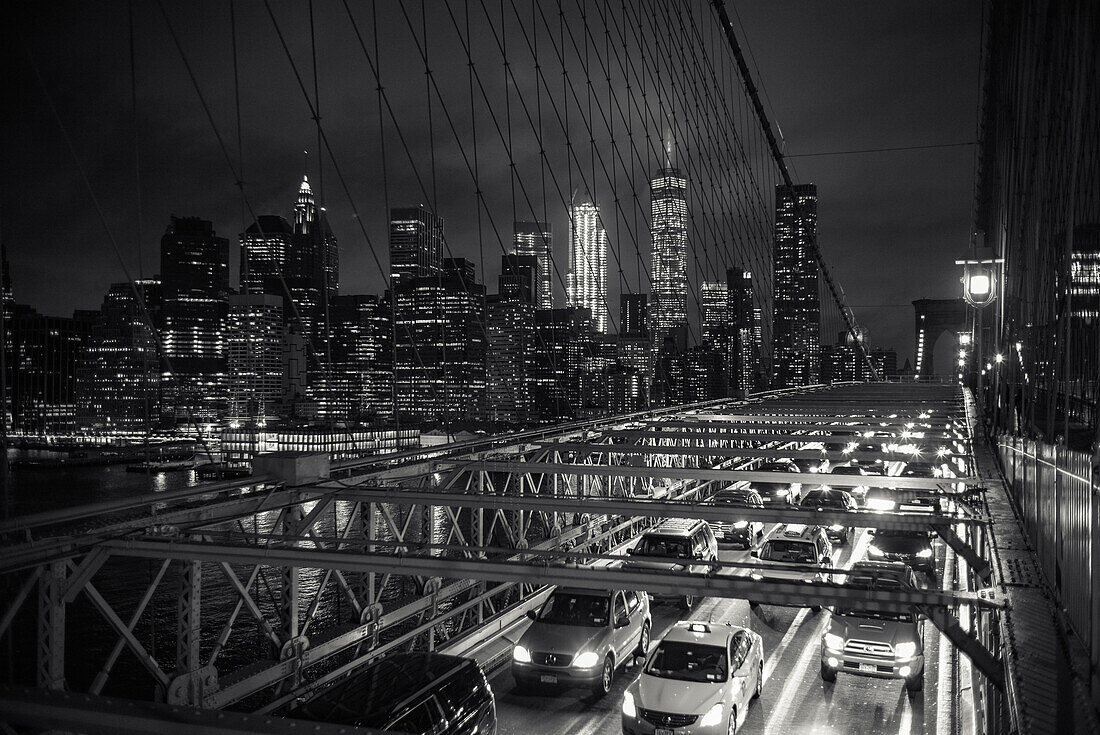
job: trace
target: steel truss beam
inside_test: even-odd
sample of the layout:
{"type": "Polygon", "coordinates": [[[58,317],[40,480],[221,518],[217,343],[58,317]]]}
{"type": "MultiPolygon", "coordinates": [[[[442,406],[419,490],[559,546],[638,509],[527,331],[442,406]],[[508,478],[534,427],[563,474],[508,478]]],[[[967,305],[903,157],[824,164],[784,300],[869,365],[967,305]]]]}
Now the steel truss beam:
{"type": "Polygon", "coordinates": [[[947,608],[918,605],[918,609],[925,614],[935,627],[943,633],[959,650],[963,652],[997,689],[1003,692],[1005,688],[1005,671],[1003,659],[990,651],[971,631],[965,630],[960,624],[956,616],[947,608]]]}
{"type": "Polygon", "coordinates": [[[704,504],[697,501],[680,501],[661,499],[535,495],[481,495],[401,490],[396,495],[392,488],[345,488],[333,492],[336,499],[361,502],[399,502],[444,507],[477,508],[492,510],[520,509],[547,513],[556,512],[600,514],[662,518],[698,518],[706,520],[731,522],[743,519],[815,525],[837,524],[893,530],[932,530],[934,526],[950,523],[983,524],[987,522],[971,517],[913,512],[845,511],[806,509],[795,507],[746,508],[704,504]]]}
{"type": "Polygon", "coordinates": [[[504,461],[463,460],[446,463],[452,468],[460,468],[466,471],[522,475],[531,474],[588,476],[593,477],[613,477],[665,478],[684,480],[705,480],[727,482],[745,481],[752,482],[774,482],[822,484],[839,487],[878,487],[890,489],[911,489],[936,490],[955,484],[972,482],[974,478],[964,477],[944,479],[939,478],[827,475],[812,473],[790,473],[719,469],[650,466],[577,464],[504,461]]]}
{"type": "MultiPolygon", "coordinates": [[[[805,422],[803,417],[791,417],[800,419],[793,422],[777,416],[775,417],[761,417],[753,422],[715,419],[694,418],[690,421],[680,418],[663,421],[649,421],[643,423],[652,428],[702,429],[703,430],[715,428],[747,432],[769,430],[818,432],[822,435],[831,435],[835,432],[846,432],[857,431],[861,433],[883,431],[891,428],[906,427],[905,423],[893,425],[862,424],[814,423],[805,422]]],[[[942,425],[927,429],[917,429],[917,433],[932,434],[941,439],[946,430],[942,425]]]]}
{"type": "MultiPolygon", "coordinates": [[[[561,452],[610,453],[628,455],[670,455],[696,457],[717,457],[736,458],[777,457],[811,459],[820,460],[824,458],[839,461],[857,460],[874,461],[888,455],[890,461],[914,461],[913,454],[898,452],[880,452],[777,449],[760,450],[735,447],[673,446],[659,444],[624,444],[606,443],[602,444],[562,442],[540,445],[544,449],[561,452]]],[[[665,440],[670,438],[663,434],[650,432],[637,432],[634,438],[648,440],[665,440]]],[[[710,442],[715,441],[706,435],[695,435],[700,439],[710,442]]],[[[682,437],[689,442],[692,438],[682,437]]]]}
{"type": "MultiPolygon", "coordinates": [[[[841,604],[851,606],[861,605],[951,607],[964,604],[985,608],[997,608],[1001,605],[988,597],[976,593],[931,591],[915,589],[885,590],[855,588],[835,583],[811,583],[792,581],[756,581],[743,577],[698,575],[690,573],[603,567],[570,567],[537,566],[521,561],[462,558],[448,558],[446,564],[449,577],[499,582],[521,582],[540,585],[575,586],[590,589],[642,589],[662,595],[750,599],[757,603],[796,606],[841,604]]],[[[208,543],[179,540],[123,539],[102,544],[111,554],[144,558],[170,558],[194,561],[228,561],[232,563],[261,563],[277,566],[298,566],[359,572],[381,571],[409,575],[431,576],[439,572],[441,558],[434,556],[399,556],[375,553],[208,543]]]]}

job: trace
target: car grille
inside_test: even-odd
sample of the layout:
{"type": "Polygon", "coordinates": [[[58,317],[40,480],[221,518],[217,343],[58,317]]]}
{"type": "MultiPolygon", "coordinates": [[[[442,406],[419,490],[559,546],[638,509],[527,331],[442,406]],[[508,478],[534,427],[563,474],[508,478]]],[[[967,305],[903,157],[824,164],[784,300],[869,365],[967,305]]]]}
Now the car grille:
{"type": "Polygon", "coordinates": [[[532,655],[532,662],[537,665],[567,667],[572,663],[573,655],[569,654],[548,652],[534,652],[532,655]]]}
{"type": "Polygon", "coordinates": [[[694,724],[698,718],[698,715],[669,713],[641,708],[639,711],[643,719],[656,726],[667,727],[684,727],[694,724]]]}
{"type": "Polygon", "coordinates": [[[858,640],[849,640],[845,646],[844,653],[857,656],[889,658],[892,661],[894,657],[893,647],[886,643],[858,640]]]}

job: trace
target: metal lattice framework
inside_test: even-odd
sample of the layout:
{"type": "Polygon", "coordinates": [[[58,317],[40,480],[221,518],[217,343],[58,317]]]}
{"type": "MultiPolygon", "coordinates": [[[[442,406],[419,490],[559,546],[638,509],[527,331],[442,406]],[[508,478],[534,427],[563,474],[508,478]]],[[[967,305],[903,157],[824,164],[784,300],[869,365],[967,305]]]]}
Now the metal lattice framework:
{"type": "MultiPolygon", "coordinates": [[[[813,473],[765,473],[753,469],[764,457],[797,453],[844,460],[850,455],[818,448],[824,440],[860,428],[884,428],[869,416],[884,410],[896,428],[905,428],[905,415],[936,415],[924,444],[933,451],[944,441],[969,443],[955,388],[881,386],[776,394],[763,401],[718,404],[592,423],[506,445],[495,439],[462,454],[435,450],[343,469],[341,479],[258,477],[248,482],[222,483],[152,498],[84,509],[93,529],[65,534],[81,510],[44,515],[23,525],[21,542],[8,545],[1,569],[17,591],[0,620],[0,635],[15,635],[20,614],[36,620],[36,686],[43,690],[86,686],[66,678],[67,666],[84,652],[85,640],[65,635],[67,606],[86,597],[116,639],[85,690],[93,696],[104,693],[124,651],[130,668],[139,668],[168,703],[212,709],[232,706],[267,713],[393,650],[415,648],[468,654],[540,602],[551,585],[645,589],[655,593],[742,598],[773,604],[817,605],[872,601],[879,606],[920,609],[1000,687],[1000,660],[955,618],[960,608],[995,614],[1002,604],[989,592],[857,589],[844,585],[845,569],[830,569],[831,581],[822,583],[757,581],[737,573],[744,563],[712,562],[704,573],[643,571],[618,567],[623,548],[664,517],[731,519],[733,510],[699,502],[732,483],[759,479],[812,483],[813,473]],[[99,590],[97,576],[107,564],[143,558],[154,571],[130,604],[99,590]],[[151,602],[167,594],[174,601],[175,621],[170,652],[140,633],[151,602]],[[37,612],[25,604],[37,587],[37,612]],[[205,600],[223,600],[219,614],[205,600]],[[241,646],[253,652],[241,666],[241,646]]],[[[832,523],[936,531],[982,576],[986,525],[969,478],[830,477],[829,483],[873,485],[945,497],[949,510],[934,514],[770,508],[750,511],[760,521],[832,523]]]]}

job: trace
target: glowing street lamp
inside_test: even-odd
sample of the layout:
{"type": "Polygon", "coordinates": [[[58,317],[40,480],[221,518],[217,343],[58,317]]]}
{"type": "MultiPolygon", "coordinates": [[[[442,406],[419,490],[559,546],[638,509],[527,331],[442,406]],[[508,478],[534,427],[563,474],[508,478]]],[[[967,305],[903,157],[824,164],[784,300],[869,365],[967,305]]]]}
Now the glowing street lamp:
{"type": "Polygon", "coordinates": [[[1004,262],[1002,258],[994,258],[988,248],[983,248],[981,255],[989,257],[979,257],[956,260],[955,264],[964,266],[962,281],[965,301],[973,307],[981,308],[993,302],[996,298],[996,287],[997,283],[995,267],[1004,262]]]}

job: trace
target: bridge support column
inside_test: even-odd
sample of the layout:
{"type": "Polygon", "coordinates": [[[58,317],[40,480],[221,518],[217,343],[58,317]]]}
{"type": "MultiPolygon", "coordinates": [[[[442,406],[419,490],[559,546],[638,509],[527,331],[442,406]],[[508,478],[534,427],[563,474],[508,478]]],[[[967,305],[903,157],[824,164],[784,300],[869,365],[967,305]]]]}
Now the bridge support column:
{"type": "Polygon", "coordinates": [[[44,689],[61,690],[65,688],[65,628],[66,606],[64,600],[66,573],[66,564],[62,561],[52,563],[45,567],[39,577],[39,595],[36,684],[38,688],[44,689]]]}
{"type": "MultiPolygon", "coordinates": [[[[281,639],[284,644],[289,641],[298,637],[299,633],[299,567],[284,566],[281,573],[280,606],[281,639]]],[[[283,519],[283,534],[292,537],[298,535],[301,529],[300,524],[303,518],[300,506],[295,506],[287,511],[283,519]]]]}
{"type": "Polygon", "coordinates": [[[176,669],[167,689],[166,698],[169,704],[181,704],[201,707],[206,691],[217,689],[216,672],[212,666],[202,667],[200,658],[201,626],[201,561],[183,561],[179,578],[180,586],[177,598],[177,628],[176,669]]]}

